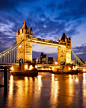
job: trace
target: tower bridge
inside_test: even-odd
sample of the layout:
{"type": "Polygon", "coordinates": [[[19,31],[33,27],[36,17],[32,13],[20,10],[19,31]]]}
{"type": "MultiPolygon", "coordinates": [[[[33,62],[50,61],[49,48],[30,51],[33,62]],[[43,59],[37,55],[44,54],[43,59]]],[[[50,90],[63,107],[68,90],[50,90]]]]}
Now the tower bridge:
{"type": "Polygon", "coordinates": [[[32,44],[42,45],[52,47],[58,48],[57,49],[58,54],[57,59],[58,62],[60,65],[63,60],[65,63],[66,64],[71,62],[71,41],[70,36],[68,39],[67,37],[64,32],[60,41],[58,38],[57,42],[56,42],[52,40],[47,40],[33,37],[33,35],[32,24],[30,29],[28,28],[27,27],[25,20],[22,27],[20,30],[20,32],[18,28],[17,27],[16,37],[17,45],[20,41],[21,43],[21,40],[24,40],[18,48],[17,46],[17,52],[16,56],[17,54],[17,61],[16,59],[17,63],[21,57],[24,63],[27,62],[32,62],[32,44]]]}
{"type": "Polygon", "coordinates": [[[79,65],[83,65],[83,63],[76,55],[71,48],[71,41],[70,36],[68,39],[67,37],[64,32],[60,40],[58,37],[57,42],[52,40],[48,40],[40,38],[33,37],[33,35],[32,24],[30,30],[27,26],[25,20],[22,27],[20,30],[20,32],[18,28],[17,27],[16,38],[16,44],[15,42],[12,46],[5,50],[0,53],[0,62],[1,64],[0,65],[4,65],[3,66],[5,65],[1,63],[13,63],[14,63],[15,66],[15,61],[16,59],[16,63],[18,63],[20,59],[21,59],[23,63],[33,62],[32,61],[32,45],[34,44],[46,46],[57,48],[57,60],[59,65],[61,65],[61,62],[65,62],[65,64],[70,64],[71,62],[71,50],[74,56],[78,61],[81,64],[79,65]]]}
{"type": "MultiPolygon", "coordinates": [[[[80,68],[82,68],[86,67],[82,61],[78,58],[71,48],[71,41],[70,36],[68,39],[64,32],[60,40],[58,37],[57,42],[56,42],[52,40],[48,40],[40,38],[33,37],[33,35],[32,24],[30,29],[28,28],[25,21],[24,22],[22,28],[21,27],[20,32],[18,28],[17,27],[16,38],[16,44],[15,42],[12,46],[5,50],[0,53],[0,67],[1,69],[4,68],[4,72],[8,67],[14,66],[14,70],[12,71],[22,72],[31,70],[32,67],[29,67],[31,66],[26,64],[32,63],[32,45],[34,44],[46,46],[57,48],[57,52],[58,52],[57,56],[57,60],[58,64],[57,66],[55,65],[56,66],[51,66],[47,64],[46,66],[52,67],[59,68],[58,66],[59,64],[60,68],[62,67],[61,64],[62,63],[64,62],[65,63],[65,69],[67,65],[66,64],[70,64],[71,62],[71,50],[74,56],[78,61],[82,67],[80,68]],[[19,60],[21,60],[22,64],[20,63],[19,65],[19,60]],[[16,59],[16,63],[15,61],[16,59]],[[6,66],[6,69],[5,68],[6,66]]],[[[36,74],[38,73],[34,71],[30,71],[33,73],[31,74],[36,74]]],[[[40,64],[39,66],[41,66],[40,64]]]]}

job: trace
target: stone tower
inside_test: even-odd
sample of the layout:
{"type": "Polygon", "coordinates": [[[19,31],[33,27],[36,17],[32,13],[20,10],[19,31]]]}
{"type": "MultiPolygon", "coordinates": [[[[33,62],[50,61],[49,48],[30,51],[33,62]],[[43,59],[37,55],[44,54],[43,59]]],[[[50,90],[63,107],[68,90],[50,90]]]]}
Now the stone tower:
{"type": "Polygon", "coordinates": [[[64,63],[65,65],[69,63],[71,63],[71,41],[70,36],[68,39],[65,34],[64,32],[60,41],[58,38],[59,45],[60,43],[64,43],[66,45],[64,46],[60,46],[57,48],[58,54],[58,58],[57,56],[58,63],[59,65],[64,63]]]}
{"type": "Polygon", "coordinates": [[[17,44],[23,40],[24,40],[17,48],[17,58],[16,62],[18,62],[21,58],[23,61],[23,63],[30,62],[32,61],[32,41],[33,35],[32,24],[30,29],[28,28],[27,27],[25,20],[22,27],[20,30],[20,33],[17,27],[16,38],[17,44]]]}

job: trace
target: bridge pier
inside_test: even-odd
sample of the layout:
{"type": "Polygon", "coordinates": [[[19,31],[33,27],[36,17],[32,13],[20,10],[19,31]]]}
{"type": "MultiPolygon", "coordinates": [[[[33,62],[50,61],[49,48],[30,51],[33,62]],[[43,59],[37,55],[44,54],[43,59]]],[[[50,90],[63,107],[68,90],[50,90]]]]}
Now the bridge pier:
{"type": "Polygon", "coordinates": [[[4,67],[4,87],[7,87],[7,67],[4,67]]]}

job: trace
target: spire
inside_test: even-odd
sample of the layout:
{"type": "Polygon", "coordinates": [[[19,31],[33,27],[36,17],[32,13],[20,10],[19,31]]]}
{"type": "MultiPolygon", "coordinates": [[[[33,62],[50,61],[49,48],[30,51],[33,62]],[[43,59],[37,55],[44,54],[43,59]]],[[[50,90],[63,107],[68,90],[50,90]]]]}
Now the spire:
{"type": "Polygon", "coordinates": [[[67,40],[67,38],[64,32],[63,33],[61,40],[65,41],[66,38],[67,40]]]}
{"type": "Polygon", "coordinates": [[[17,32],[16,32],[19,36],[19,28],[18,30],[19,27],[17,25],[17,32]]]}
{"type": "Polygon", "coordinates": [[[59,41],[59,35],[57,41],[58,43],[59,41]]]}
{"type": "Polygon", "coordinates": [[[30,31],[32,31],[32,23],[31,26],[30,31]]]}
{"type": "Polygon", "coordinates": [[[32,25],[31,23],[30,34],[33,35],[32,25]]]}
{"type": "Polygon", "coordinates": [[[26,23],[24,18],[24,25],[26,23]]]}
{"type": "Polygon", "coordinates": [[[27,29],[27,26],[25,20],[24,21],[22,28],[23,29],[27,29]]]}
{"type": "Polygon", "coordinates": [[[71,39],[70,35],[69,34],[69,39],[71,39]]]}

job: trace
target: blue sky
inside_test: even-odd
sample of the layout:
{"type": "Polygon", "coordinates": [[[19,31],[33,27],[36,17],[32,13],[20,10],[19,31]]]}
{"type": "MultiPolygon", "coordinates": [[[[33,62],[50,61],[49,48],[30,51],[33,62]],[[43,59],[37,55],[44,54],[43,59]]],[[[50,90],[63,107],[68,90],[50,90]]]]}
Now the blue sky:
{"type": "MultiPolygon", "coordinates": [[[[77,55],[79,57],[86,61],[86,0],[0,0],[0,52],[11,46],[12,44],[16,42],[16,33],[17,27],[18,25],[19,29],[22,27],[24,20],[25,20],[28,27],[30,28],[31,23],[32,24],[33,30],[33,36],[38,38],[51,39],[55,41],[57,41],[58,35],[60,39],[64,31],[68,38],[70,34],[72,44],[72,48],[77,55]]],[[[49,54],[51,57],[51,55],[56,59],[57,48],[44,47],[44,46],[33,45],[33,52],[37,52],[33,54],[35,58],[37,53],[42,52],[49,54]]]]}

